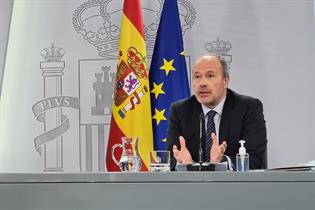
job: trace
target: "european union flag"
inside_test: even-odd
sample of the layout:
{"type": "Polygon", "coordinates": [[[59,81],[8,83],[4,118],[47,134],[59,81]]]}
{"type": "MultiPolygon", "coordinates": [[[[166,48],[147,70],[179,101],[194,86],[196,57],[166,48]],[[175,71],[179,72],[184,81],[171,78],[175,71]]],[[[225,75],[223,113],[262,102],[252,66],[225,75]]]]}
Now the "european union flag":
{"type": "Polygon", "coordinates": [[[151,102],[152,118],[154,142],[154,150],[164,150],[166,146],[166,141],[168,118],[170,104],[173,102],[190,96],[186,65],[183,47],[183,43],[181,27],[177,2],[176,0],[165,0],[162,12],[154,49],[149,75],[151,95],[151,102]]]}

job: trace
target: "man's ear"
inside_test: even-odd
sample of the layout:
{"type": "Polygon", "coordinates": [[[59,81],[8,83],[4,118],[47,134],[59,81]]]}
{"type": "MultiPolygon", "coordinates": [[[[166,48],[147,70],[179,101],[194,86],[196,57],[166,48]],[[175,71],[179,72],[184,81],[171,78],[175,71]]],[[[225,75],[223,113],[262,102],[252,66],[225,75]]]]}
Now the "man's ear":
{"type": "Polygon", "coordinates": [[[228,88],[228,85],[230,78],[229,76],[225,76],[224,79],[224,87],[227,88],[228,88]]]}

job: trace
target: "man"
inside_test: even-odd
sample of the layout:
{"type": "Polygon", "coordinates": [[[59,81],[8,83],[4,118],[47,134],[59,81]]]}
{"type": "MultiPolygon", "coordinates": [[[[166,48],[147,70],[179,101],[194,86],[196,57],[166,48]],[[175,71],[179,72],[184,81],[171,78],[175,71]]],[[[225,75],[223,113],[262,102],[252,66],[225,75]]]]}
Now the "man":
{"type": "Polygon", "coordinates": [[[188,164],[199,161],[200,123],[200,115],[205,117],[205,124],[202,125],[202,137],[203,161],[208,162],[221,162],[230,158],[235,166],[235,157],[238,152],[239,142],[242,139],[246,141],[245,146],[249,154],[251,170],[265,167],[264,157],[267,142],[265,120],[264,120],[262,103],[257,99],[248,96],[240,95],[228,88],[228,84],[230,79],[228,69],[226,62],[215,55],[208,55],[202,57],[197,60],[193,68],[192,78],[192,86],[194,95],[186,99],[176,102],[171,105],[169,117],[167,144],[167,149],[171,151],[171,167],[173,171],[177,163],[188,164]]]}

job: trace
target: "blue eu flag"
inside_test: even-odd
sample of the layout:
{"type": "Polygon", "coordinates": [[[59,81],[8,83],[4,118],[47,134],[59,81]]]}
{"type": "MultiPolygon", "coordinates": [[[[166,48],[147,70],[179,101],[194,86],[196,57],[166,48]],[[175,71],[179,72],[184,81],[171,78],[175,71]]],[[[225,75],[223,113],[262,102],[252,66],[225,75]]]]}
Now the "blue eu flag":
{"type": "Polygon", "coordinates": [[[164,3],[154,49],[149,75],[151,95],[151,102],[152,118],[154,142],[154,150],[164,150],[166,146],[167,129],[169,109],[171,103],[178,100],[190,96],[186,65],[184,53],[181,27],[177,2],[176,0],[166,0],[164,3]]]}

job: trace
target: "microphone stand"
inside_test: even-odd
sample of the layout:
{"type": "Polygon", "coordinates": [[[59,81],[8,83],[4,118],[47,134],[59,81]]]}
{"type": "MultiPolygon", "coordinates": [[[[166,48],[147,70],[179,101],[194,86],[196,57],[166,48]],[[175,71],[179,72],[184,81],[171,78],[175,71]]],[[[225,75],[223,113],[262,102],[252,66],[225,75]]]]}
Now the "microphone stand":
{"type": "Polygon", "coordinates": [[[203,112],[201,112],[199,118],[199,124],[200,122],[199,127],[200,125],[199,129],[200,127],[199,138],[200,138],[199,141],[199,159],[198,157],[199,165],[199,171],[201,171],[202,170],[203,158],[202,140],[203,128],[204,116],[203,112]]]}

